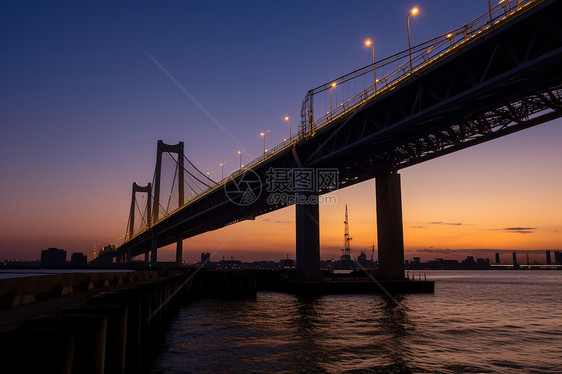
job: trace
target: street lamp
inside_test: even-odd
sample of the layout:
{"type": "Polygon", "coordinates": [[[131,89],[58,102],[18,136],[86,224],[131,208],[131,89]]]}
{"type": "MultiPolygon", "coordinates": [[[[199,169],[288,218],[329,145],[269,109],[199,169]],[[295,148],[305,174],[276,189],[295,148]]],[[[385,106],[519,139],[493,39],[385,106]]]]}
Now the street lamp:
{"type": "Polygon", "coordinates": [[[410,26],[409,19],[410,15],[416,16],[419,12],[419,8],[415,7],[411,9],[407,16],[407,22],[408,36],[409,50],[408,48],[409,54],[409,59],[410,69],[410,73],[413,69],[412,68],[411,49],[410,32],[410,26]]]}
{"type": "Polygon", "coordinates": [[[332,117],[332,88],[335,88],[337,83],[333,82],[330,87],[330,120],[332,117]]]}
{"type": "Polygon", "coordinates": [[[291,118],[289,116],[285,116],[285,121],[289,121],[290,134],[289,141],[291,141],[292,135],[291,122],[291,118]]]}
{"type": "Polygon", "coordinates": [[[222,163],[220,163],[221,169],[221,180],[225,179],[224,178],[224,164],[222,163]]]}
{"type": "Polygon", "coordinates": [[[240,150],[238,151],[240,163],[240,170],[242,168],[241,155],[241,151],[240,150]]]}
{"type": "Polygon", "coordinates": [[[375,92],[377,88],[376,87],[377,80],[376,80],[375,61],[375,47],[373,42],[369,39],[368,38],[365,42],[365,46],[370,47],[368,46],[372,46],[373,64],[374,83],[374,90],[375,92]]]}
{"type": "MultiPolygon", "coordinates": [[[[265,137],[266,133],[265,132],[261,132],[260,135],[261,136],[263,137],[263,150],[264,156],[267,151],[265,147],[265,137]]],[[[269,130],[267,130],[267,133],[269,133],[269,130]]]]}

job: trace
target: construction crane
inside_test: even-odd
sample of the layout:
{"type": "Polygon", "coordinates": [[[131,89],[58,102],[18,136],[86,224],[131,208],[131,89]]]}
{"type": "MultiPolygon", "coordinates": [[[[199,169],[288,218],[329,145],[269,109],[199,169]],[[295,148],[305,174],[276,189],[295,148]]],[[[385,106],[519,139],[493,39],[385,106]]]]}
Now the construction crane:
{"type": "Polygon", "coordinates": [[[351,252],[350,243],[352,239],[349,235],[349,231],[348,214],[347,205],[346,203],[345,210],[345,219],[344,223],[345,227],[344,236],[344,246],[342,250],[343,254],[341,258],[344,260],[351,260],[351,252]]]}

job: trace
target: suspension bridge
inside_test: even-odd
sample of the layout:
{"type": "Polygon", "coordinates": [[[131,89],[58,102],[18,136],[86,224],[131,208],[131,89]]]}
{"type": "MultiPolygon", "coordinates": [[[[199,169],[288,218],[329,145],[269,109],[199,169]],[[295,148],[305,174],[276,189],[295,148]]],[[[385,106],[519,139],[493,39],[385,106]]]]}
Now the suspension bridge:
{"type": "Polygon", "coordinates": [[[181,264],[183,239],[264,214],[287,206],[271,198],[275,192],[271,187],[287,180],[287,175],[294,184],[298,173],[315,179],[317,183],[305,188],[294,188],[294,196],[305,198],[306,204],[296,198],[296,253],[298,278],[305,280],[319,279],[319,206],[309,198],[375,178],[376,186],[379,269],[376,277],[385,280],[404,279],[404,255],[400,182],[400,169],[562,117],[562,2],[555,0],[503,0],[488,11],[465,25],[307,91],[301,110],[301,124],[297,133],[226,178],[215,182],[184,157],[183,143],[171,146],[158,141],[156,166],[153,181],[145,186],[133,184],[131,209],[126,233],[120,241],[106,247],[94,262],[100,264],[130,261],[134,256],[144,255],[147,262],[156,262],[158,247],[177,243],[176,261],[181,264]],[[172,158],[173,168],[162,168],[162,156],[172,158]],[[320,170],[332,177],[318,182],[320,170]],[[279,169],[288,173],[271,173],[279,169]],[[171,190],[165,198],[161,192],[171,190]]]}

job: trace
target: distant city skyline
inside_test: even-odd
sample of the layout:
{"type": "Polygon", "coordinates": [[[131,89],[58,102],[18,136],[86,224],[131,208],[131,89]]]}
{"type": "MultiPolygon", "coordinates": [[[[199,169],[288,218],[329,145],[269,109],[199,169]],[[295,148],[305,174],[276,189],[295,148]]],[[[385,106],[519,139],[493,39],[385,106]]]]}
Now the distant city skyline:
{"type": "MultiPolygon", "coordinates": [[[[90,255],[95,244],[98,250],[125,234],[133,180],[143,185],[152,179],[158,138],[168,143],[186,142],[186,157],[215,178],[260,155],[264,142],[268,148],[287,138],[289,128],[285,116],[292,118],[293,134],[299,126],[301,100],[309,89],[372,62],[371,50],[363,45],[366,39],[373,40],[380,59],[407,48],[406,13],[416,4],[421,12],[411,21],[413,45],[464,24],[488,10],[486,1],[461,2],[427,1],[422,4],[403,0],[383,3],[360,1],[350,10],[337,1],[234,4],[172,2],[165,4],[92,4],[3,2],[0,6],[0,33],[4,51],[0,60],[0,121],[1,125],[0,150],[1,196],[0,259],[38,259],[42,250],[53,247],[90,255]],[[160,68],[165,68],[201,105],[197,104],[160,68]],[[266,140],[258,134],[269,130],[266,140]]],[[[562,120],[558,119],[487,143],[401,170],[405,257],[464,259],[468,255],[493,257],[496,251],[530,253],[532,258],[544,258],[546,249],[562,250],[562,120]]],[[[184,260],[196,260],[202,250],[244,260],[295,258],[294,207],[290,207],[184,241],[184,260]]],[[[320,205],[321,257],[337,258],[343,245],[344,206],[348,204],[353,257],[376,242],[374,180],[334,192],[337,203],[320,205]]],[[[174,247],[159,249],[160,262],[175,257],[174,247]]]]}

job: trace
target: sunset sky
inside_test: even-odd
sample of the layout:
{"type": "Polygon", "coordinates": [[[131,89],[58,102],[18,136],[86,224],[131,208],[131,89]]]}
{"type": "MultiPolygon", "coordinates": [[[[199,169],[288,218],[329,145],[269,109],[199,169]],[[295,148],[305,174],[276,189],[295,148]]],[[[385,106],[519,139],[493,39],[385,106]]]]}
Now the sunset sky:
{"type": "MultiPolygon", "coordinates": [[[[226,172],[238,168],[238,145],[155,64],[157,60],[243,147],[243,163],[257,157],[263,148],[260,132],[268,130],[267,147],[272,147],[288,136],[286,115],[291,117],[294,133],[299,123],[301,102],[308,90],[372,62],[371,50],[362,44],[368,37],[375,41],[377,57],[383,58],[407,48],[406,14],[413,5],[420,7],[420,14],[411,20],[412,44],[417,44],[468,22],[488,10],[487,0],[462,1],[255,1],[83,2],[61,1],[46,2],[13,0],[0,2],[0,259],[38,260],[42,249],[53,247],[90,254],[95,244],[98,249],[125,234],[133,180],[142,185],[152,180],[158,138],[171,145],[184,140],[187,157],[202,170],[220,177],[222,162],[226,172]]],[[[440,257],[463,258],[470,254],[489,258],[497,250],[537,251],[531,258],[544,262],[544,249],[562,249],[562,120],[556,120],[497,140],[402,170],[402,198],[406,258],[421,256],[425,260],[440,257]]],[[[184,241],[184,260],[197,261],[202,250],[246,260],[294,258],[294,206],[184,241]]],[[[353,256],[376,241],[374,180],[333,193],[338,203],[320,206],[321,254],[324,259],[339,256],[343,240],[345,203],[348,207],[353,256]]],[[[159,260],[174,258],[174,249],[160,249],[159,260]]]]}

